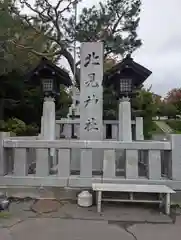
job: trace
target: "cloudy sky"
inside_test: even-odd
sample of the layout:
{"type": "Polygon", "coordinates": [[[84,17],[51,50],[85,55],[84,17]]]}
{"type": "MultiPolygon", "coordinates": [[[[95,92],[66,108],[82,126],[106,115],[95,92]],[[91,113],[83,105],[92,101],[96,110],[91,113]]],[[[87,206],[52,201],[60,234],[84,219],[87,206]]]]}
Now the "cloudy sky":
{"type": "MultiPolygon", "coordinates": [[[[164,95],[171,89],[175,87],[181,87],[181,19],[180,15],[181,7],[181,0],[142,0],[142,6],[140,25],[138,31],[138,36],[142,39],[143,43],[142,47],[133,54],[134,59],[141,64],[148,68],[153,72],[146,82],[146,87],[152,85],[152,90],[158,94],[164,95]]],[[[88,7],[93,4],[97,5],[100,0],[83,0],[78,6],[79,13],[84,6],[88,7]]],[[[51,2],[55,2],[57,0],[50,0],[51,2]]],[[[29,2],[33,2],[33,0],[29,0],[29,2]]],[[[107,0],[101,0],[103,2],[107,0]]]]}
{"type": "Polygon", "coordinates": [[[139,36],[143,41],[143,45],[139,50],[134,53],[135,60],[149,68],[153,73],[148,79],[146,83],[148,85],[152,84],[152,88],[156,93],[164,95],[168,90],[177,87],[181,87],[181,21],[180,14],[181,4],[181,0],[142,0],[143,4],[142,5],[141,19],[139,28],[138,32],[139,36]]]}
{"type": "MultiPolygon", "coordinates": [[[[146,82],[146,87],[152,85],[152,90],[158,94],[165,95],[167,91],[175,87],[181,87],[181,19],[180,15],[181,7],[181,0],[142,0],[142,6],[140,18],[141,18],[139,27],[138,32],[139,37],[142,39],[143,43],[142,47],[133,54],[134,59],[141,64],[148,68],[153,72],[146,82]]],[[[87,4],[88,1],[84,0],[80,6],[87,4]]],[[[94,0],[95,2],[99,2],[99,0],[94,0]]]]}

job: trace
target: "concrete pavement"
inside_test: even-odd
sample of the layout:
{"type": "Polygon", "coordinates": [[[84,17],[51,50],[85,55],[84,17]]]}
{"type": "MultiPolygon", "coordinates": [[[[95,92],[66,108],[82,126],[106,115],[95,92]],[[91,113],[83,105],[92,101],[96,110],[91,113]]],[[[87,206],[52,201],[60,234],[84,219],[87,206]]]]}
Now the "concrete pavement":
{"type": "Polygon", "coordinates": [[[106,222],[102,221],[94,221],[86,220],[88,221],[78,220],[71,220],[49,219],[31,219],[13,227],[10,231],[14,240],[24,240],[26,235],[26,240],[30,240],[34,239],[43,240],[83,240],[101,239],[108,240],[112,239],[113,240],[120,240],[120,235],[123,240],[130,240],[133,238],[129,234],[122,229],[119,228],[114,225],[110,225],[106,222]]]}
{"type": "Polygon", "coordinates": [[[0,239],[3,240],[13,240],[13,239],[9,230],[7,229],[5,229],[1,228],[0,231],[0,239]]]}
{"type": "Polygon", "coordinates": [[[46,218],[42,218],[28,219],[24,221],[18,223],[8,228],[0,228],[0,240],[30,240],[34,239],[43,240],[90,240],[94,239],[105,240],[153,240],[157,239],[162,240],[179,240],[181,232],[180,226],[181,222],[181,218],[179,216],[175,224],[143,224],[113,223],[109,224],[107,221],[103,221],[70,219],[46,218]]]}
{"type": "Polygon", "coordinates": [[[32,200],[28,201],[16,201],[11,203],[9,214],[11,215],[4,217],[0,215],[0,240],[31,240],[35,239],[42,240],[93,240],[143,240],[176,240],[180,239],[181,231],[181,216],[175,216],[177,222],[173,223],[172,219],[158,211],[160,209],[154,209],[153,206],[147,207],[121,204],[117,206],[112,204],[113,205],[104,204],[103,213],[99,215],[96,211],[96,207],[94,206],[90,208],[81,208],[69,202],[48,202],[46,201],[38,203],[37,201],[32,200]]]}

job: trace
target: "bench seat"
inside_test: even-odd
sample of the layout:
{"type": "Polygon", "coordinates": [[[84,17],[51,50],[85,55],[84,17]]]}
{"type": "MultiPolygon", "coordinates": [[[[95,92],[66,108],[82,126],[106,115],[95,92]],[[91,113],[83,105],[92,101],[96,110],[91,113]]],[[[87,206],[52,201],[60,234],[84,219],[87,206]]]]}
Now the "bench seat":
{"type": "Polygon", "coordinates": [[[136,202],[155,203],[161,203],[164,201],[162,200],[148,200],[144,199],[142,200],[138,200],[133,198],[133,193],[157,193],[165,196],[165,210],[166,214],[170,215],[170,195],[175,192],[174,190],[169,187],[165,185],[151,185],[131,184],[122,184],[102,183],[93,183],[92,186],[93,191],[97,191],[97,210],[100,214],[101,210],[101,205],[102,201],[106,201],[125,202],[136,202]],[[130,199],[126,199],[102,198],[102,192],[128,192],[130,195],[130,199]]]}

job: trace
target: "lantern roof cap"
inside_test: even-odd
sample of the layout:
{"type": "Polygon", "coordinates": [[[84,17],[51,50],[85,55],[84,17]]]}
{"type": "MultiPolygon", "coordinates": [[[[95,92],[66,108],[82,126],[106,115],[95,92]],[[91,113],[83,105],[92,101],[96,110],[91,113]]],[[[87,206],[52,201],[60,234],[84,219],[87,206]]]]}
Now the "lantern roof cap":
{"type": "Polygon", "coordinates": [[[134,84],[135,86],[139,86],[143,84],[143,83],[152,73],[151,71],[138,63],[134,61],[130,54],[128,54],[124,59],[115,65],[110,69],[105,72],[104,75],[103,84],[106,85],[111,85],[114,81],[115,77],[119,72],[119,76],[121,76],[125,71],[125,69],[129,69],[135,76],[134,84]]]}
{"type": "Polygon", "coordinates": [[[45,57],[42,57],[40,61],[37,66],[27,73],[26,78],[28,80],[37,80],[44,77],[48,77],[49,75],[53,75],[58,81],[59,83],[64,85],[68,87],[72,85],[72,82],[68,72],[64,69],[61,68],[57,66],[51,61],[45,57]]]}

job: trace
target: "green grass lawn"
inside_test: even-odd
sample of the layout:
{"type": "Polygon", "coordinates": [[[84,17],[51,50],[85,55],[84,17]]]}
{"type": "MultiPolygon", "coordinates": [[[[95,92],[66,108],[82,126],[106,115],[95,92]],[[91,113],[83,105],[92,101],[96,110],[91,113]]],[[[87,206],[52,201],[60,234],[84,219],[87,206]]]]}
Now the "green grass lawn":
{"type": "Polygon", "coordinates": [[[0,219],[6,219],[11,217],[11,214],[9,212],[3,211],[1,212],[0,213],[0,219]]]}
{"type": "Polygon", "coordinates": [[[173,120],[169,119],[171,120],[165,120],[165,122],[174,130],[174,134],[175,133],[181,134],[181,121],[179,120],[173,120]]]}

